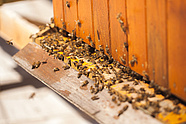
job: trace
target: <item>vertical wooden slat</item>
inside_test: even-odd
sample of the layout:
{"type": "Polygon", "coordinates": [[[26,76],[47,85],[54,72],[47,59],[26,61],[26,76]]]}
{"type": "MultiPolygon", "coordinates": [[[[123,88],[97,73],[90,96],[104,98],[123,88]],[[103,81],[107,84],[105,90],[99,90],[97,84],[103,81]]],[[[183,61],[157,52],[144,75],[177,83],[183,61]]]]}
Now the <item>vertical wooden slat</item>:
{"type": "Polygon", "coordinates": [[[56,26],[62,28],[62,21],[64,21],[64,16],[63,13],[64,15],[63,8],[64,10],[63,6],[64,8],[63,4],[63,0],[53,0],[53,6],[54,18],[54,22],[56,26]]]}
{"type": "Polygon", "coordinates": [[[89,40],[85,38],[90,34],[90,36],[93,42],[94,40],[94,36],[93,25],[93,21],[92,6],[92,0],[79,0],[78,3],[78,17],[81,24],[80,23],[78,30],[79,28],[77,35],[82,38],[83,38],[86,43],[90,44],[89,40]]]}
{"type": "Polygon", "coordinates": [[[185,39],[186,33],[185,31],[186,27],[186,1],[180,0],[168,0],[168,6],[167,4],[168,10],[168,54],[168,62],[169,68],[168,66],[169,72],[169,87],[171,88],[171,92],[186,101],[186,79],[185,75],[186,69],[186,56],[185,52],[186,48],[186,43],[185,39]]]}
{"type": "Polygon", "coordinates": [[[117,17],[118,14],[121,13],[121,19],[124,23],[125,27],[127,25],[126,13],[126,1],[124,0],[110,0],[109,2],[110,18],[110,30],[111,40],[111,44],[112,54],[114,58],[115,59],[121,63],[123,62],[120,59],[120,57],[124,58],[126,60],[127,63],[128,61],[128,54],[127,50],[124,46],[124,42],[128,43],[127,42],[127,37],[125,33],[123,31],[119,22],[116,17],[117,17]],[[125,57],[124,57],[124,53],[127,56],[125,57]]]}
{"type": "Polygon", "coordinates": [[[109,27],[109,12],[108,7],[109,1],[107,0],[93,0],[93,7],[94,23],[94,27],[95,41],[95,45],[98,50],[100,44],[101,45],[102,45],[104,49],[107,44],[110,48],[110,44],[109,27]],[[98,40],[98,35],[99,34],[100,40],[99,42],[98,40]],[[97,35],[97,30],[98,32],[98,33],[97,35]]]}
{"type": "Polygon", "coordinates": [[[129,64],[131,68],[132,69],[138,73],[143,75],[143,71],[147,71],[147,53],[146,28],[146,23],[145,6],[145,0],[127,0],[127,16],[129,28],[128,38],[129,52],[129,61],[133,59],[132,58],[133,54],[136,58],[137,56],[137,63],[132,66],[129,64]]]}
{"type": "Polygon", "coordinates": [[[168,87],[168,75],[167,56],[167,35],[166,14],[166,0],[146,0],[147,11],[147,34],[148,52],[148,69],[150,80],[153,80],[158,84],[165,87],[168,87]]]}
{"type": "Polygon", "coordinates": [[[75,27],[77,32],[76,21],[78,20],[77,15],[77,0],[69,0],[64,0],[64,7],[65,19],[66,29],[68,32],[72,32],[73,29],[74,31],[75,27]],[[67,8],[66,3],[68,1],[70,5],[70,7],[68,7],[67,8]]]}

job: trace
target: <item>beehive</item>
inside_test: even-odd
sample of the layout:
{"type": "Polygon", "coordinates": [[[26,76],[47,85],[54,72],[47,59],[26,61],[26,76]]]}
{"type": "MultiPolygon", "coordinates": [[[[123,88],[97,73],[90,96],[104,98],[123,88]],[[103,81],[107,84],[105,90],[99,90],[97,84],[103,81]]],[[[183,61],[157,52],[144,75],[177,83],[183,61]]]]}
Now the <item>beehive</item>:
{"type": "Polygon", "coordinates": [[[186,59],[184,52],[186,48],[186,43],[184,38],[186,23],[186,2],[179,0],[163,0],[159,1],[155,0],[118,0],[116,1],[108,0],[53,0],[54,16],[55,24],[62,29],[65,25],[67,32],[72,32],[72,30],[76,30],[76,35],[84,39],[86,43],[90,44],[90,41],[86,37],[90,34],[92,40],[95,44],[95,47],[98,48],[98,45],[103,45],[104,49],[107,44],[114,58],[122,63],[120,57],[124,58],[126,62],[125,66],[130,66],[131,69],[144,76],[148,75],[151,80],[160,85],[171,89],[171,92],[180,98],[186,101],[186,80],[184,77],[186,69],[185,63],[186,59]],[[132,66],[131,63],[134,55],[137,59],[137,63],[132,66]],[[122,23],[118,21],[121,20],[126,31],[125,33],[121,27],[122,23]],[[119,19],[117,19],[118,14],[120,15],[119,19]]]}

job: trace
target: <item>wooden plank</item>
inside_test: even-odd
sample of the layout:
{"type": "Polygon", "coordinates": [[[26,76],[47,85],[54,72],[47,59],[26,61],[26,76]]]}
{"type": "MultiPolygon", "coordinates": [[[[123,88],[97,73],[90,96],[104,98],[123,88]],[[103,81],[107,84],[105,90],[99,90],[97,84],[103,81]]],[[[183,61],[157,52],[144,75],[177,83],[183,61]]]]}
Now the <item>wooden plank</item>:
{"type": "Polygon", "coordinates": [[[78,3],[78,17],[81,24],[79,26],[77,35],[82,38],[83,38],[86,43],[90,44],[90,41],[85,37],[89,36],[90,33],[91,40],[94,41],[94,33],[93,20],[92,5],[92,0],[79,0],[78,3]]]}
{"type": "Polygon", "coordinates": [[[73,29],[74,31],[75,27],[77,32],[76,21],[78,20],[77,15],[77,0],[68,0],[64,0],[64,12],[65,16],[64,14],[65,18],[66,29],[68,32],[72,32],[73,29]],[[70,7],[67,7],[67,1],[68,1],[70,7]]]}
{"type": "Polygon", "coordinates": [[[146,1],[147,13],[147,30],[148,56],[148,71],[150,79],[151,80],[153,80],[158,84],[165,87],[168,87],[168,75],[167,56],[167,37],[166,10],[166,0],[156,1],[158,0],[148,0],[146,1]]]}
{"type": "Polygon", "coordinates": [[[130,104],[126,102],[127,103],[123,103],[119,106],[113,102],[112,101],[110,96],[106,89],[99,93],[98,95],[100,99],[96,101],[92,101],[90,98],[93,96],[88,90],[91,85],[93,85],[94,82],[83,75],[81,78],[77,78],[77,76],[78,72],[75,70],[71,68],[67,70],[62,69],[62,66],[66,64],[62,61],[56,60],[46,52],[37,44],[32,42],[33,43],[29,43],[26,47],[21,50],[13,57],[16,62],[27,71],[31,74],[37,78],[50,88],[69,101],[96,120],[101,123],[140,123],[146,123],[150,124],[155,123],[157,124],[162,123],[157,120],[139,110],[134,110],[130,104]],[[41,64],[39,68],[35,69],[31,69],[33,61],[41,61],[46,60],[47,58],[47,63],[45,64],[41,64]],[[125,104],[129,105],[129,107],[118,119],[116,116],[121,109],[125,104]],[[81,89],[81,85],[83,81],[85,81],[86,80],[90,81],[87,87],[83,89],[81,89]],[[61,70],[60,71],[54,72],[52,68],[57,67],[61,70]]]}
{"type": "Polygon", "coordinates": [[[185,79],[186,66],[185,61],[186,63],[186,57],[185,53],[186,47],[185,37],[186,35],[185,31],[186,25],[186,1],[179,0],[175,1],[171,0],[168,0],[168,24],[168,62],[169,68],[168,66],[169,72],[169,87],[171,88],[171,92],[177,96],[181,98],[186,101],[186,77],[185,79]]]}
{"type": "Polygon", "coordinates": [[[127,26],[127,21],[126,16],[127,18],[126,11],[126,1],[124,0],[119,0],[115,1],[111,0],[109,2],[110,18],[110,28],[111,44],[111,52],[114,58],[115,59],[121,63],[123,64],[123,63],[120,59],[120,57],[124,58],[126,62],[128,63],[128,54],[127,50],[124,45],[124,42],[128,43],[127,42],[127,37],[125,33],[123,31],[119,22],[117,18],[118,14],[121,13],[121,20],[123,21],[125,26],[127,26]],[[124,53],[127,56],[125,57],[124,57],[124,53]]]}
{"type": "Polygon", "coordinates": [[[64,10],[63,6],[64,8],[63,0],[53,0],[53,7],[54,17],[54,21],[56,26],[62,28],[62,22],[65,21],[64,14],[64,10]]]}
{"type": "Polygon", "coordinates": [[[93,0],[93,10],[94,26],[95,41],[95,45],[97,49],[99,49],[99,45],[102,45],[104,49],[107,44],[110,49],[110,42],[109,25],[109,12],[108,8],[109,4],[108,2],[110,1],[106,0],[93,0]]]}
{"type": "Polygon", "coordinates": [[[145,0],[127,0],[127,16],[129,28],[128,38],[129,52],[129,62],[130,60],[131,62],[133,54],[136,58],[137,56],[137,63],[134,64],[134,66],[131,66],[131,64],[129,64],[131,68],[132,69],[138,73],[143,75],[143,71],[147,71],[147,51],[146,34],[146,23],[145,6],[145,0]]]}

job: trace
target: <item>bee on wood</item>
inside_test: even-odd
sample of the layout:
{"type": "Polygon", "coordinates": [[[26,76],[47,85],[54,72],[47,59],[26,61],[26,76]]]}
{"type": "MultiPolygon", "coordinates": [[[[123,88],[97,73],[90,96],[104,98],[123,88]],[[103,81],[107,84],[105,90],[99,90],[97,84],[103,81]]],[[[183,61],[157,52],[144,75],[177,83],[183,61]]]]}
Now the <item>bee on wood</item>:
{"type": "Polygon", "coordinates": [[[112,96],[112,101],[115,102],[116,101],[116,97],[114,96],[112,96]]]}
{"type": "Polygon", "coordinates": [[[33,97],[37,94],[34,92],[29,96],[29,99],[35,98],[33,97]]]}
{"type": "Polygon", "coordinates": [[[35,34],[31,34],[29,37],[29,39],[33,38],[35,34]]]}
{"type": "Polygon", "coordinates": [[[35,64],[35,68],[38,68],[40,66],[41,62],[39,61],[38,60],[35,64]]]}
{"type": "Polygon", "coordinates": [[[100,51],[104,51],[103,47],[101,46],[103,45],[99,45],[99,49],[100,51]]]}
{"type": "Polygon", "coordinates": [[[94,94],[97,94],[99,92],[99,88],[97,87],[95,88],[94,89],[94,94]]]}
{"type": "Polygon", "coordinates": [[[82,87],[87,85],[89,83],[88,80],[85,80],[82,85],[82,87]]]}
{"type": "Polygon", "coordinates": [[[108,45],[106,45],[105,50],[107,54],[111,53],[109,51],[108,45]]]}
{"type": "Polygon", "coordinates": [[[37,63],[33,62],[32,67],[32,69],[35,69],[36,66],[34,65],[37,63]]]}
{"type": "Polygon", "coordinates": [[[121,56],[120,59],[124,65],[125,63],[126,65],[126,62],[121,56]]]}
{"type": "Polygon", "coordinates": [[[52,23],[54,23],[54,18],[51,18],[50,21],[52,23]]]}
{"type": "Polygon", "coordinates": [[[124,46],[128,52],[128,43],[126,42],[124,42],[124,46]]]}
{"type": "Polygon", "coordinates": [[[12,39],[8,41],[6,41],[7,44],[12,45],[13,45],[13,44],[12,40],[14,40],[12,39]]]}
{"type": "Polygon", "coordinates": [[[80,78],[82,76],[82,72],[80,71],[78,74],[77,78],[80,78]]]}
{"type": "Polygon", "coordinates": [[[94,96],[90,98],[93,100],[98,100],[100,98],[98,96],[94,96]]]}
{"type": "Polygon", "coordinates": [[[92,87],[94,86],[90,86],[90,92],[93,93],[94,93],[94,89],[96,89],[92,87]]]}
{"type": "Polygon", "coordinates": [[[103,82],[101,86],[99,86],[99,91],[102,91],[104,89],[104,85],[103,82]]]}
{"type": "Polygon", "coordinates": [[[59,68],[57,67],[56,66],[53,70],[54,72],[59,71],[59,68]]]}
{"type": "Polygon", "coordinates": [[[66,2],[66,6],[69,8],[70,8],[70,4],[67,0],[66,2]]]}
{"type": "Polygon", "coordinates": [[[123,115],[123,111],[124,112],[128,109],[128,105],[125,105],[118,113],[118,118],[122,113],[123,115]]]}
{"type": "Polygon", "coordinates": [[[70,66],[66,66],[66,65],[61,68],[64,68],[64,70],[70,69],[70,66]]]}

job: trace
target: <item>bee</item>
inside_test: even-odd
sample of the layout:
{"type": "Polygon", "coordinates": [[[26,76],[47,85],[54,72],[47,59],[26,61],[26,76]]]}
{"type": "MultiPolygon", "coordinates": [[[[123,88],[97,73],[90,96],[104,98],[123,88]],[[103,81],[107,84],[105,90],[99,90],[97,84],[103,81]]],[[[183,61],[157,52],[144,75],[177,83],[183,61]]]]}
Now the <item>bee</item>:
{"type": "Polygon", "coordinates": [[[105,50],[107,54],[111,53],[109,51],[108,45],[106,45],[105,50]]]}
{"type": "Polygon", "coordinates": [[[112,96],[112,101],[115,102],[116,101],[116,97],[114,96],[112,96]]]}
{"type": "Polygon", "coordinates": [[[93,100],[98,100],[100,98],[98,96],[94,96],[90,98],[93,100]]]}
{"type": "Polygon", "coordinates": [[[30,95],[29,99],[35,98],[33,97],[37,94],[34,92],[30,95]]]}
{"type": "Polygon", "coordinates": [[[88,80],[85,80],[82,85],[82,87],[87,85],[89,83],[88,80]]]}
{"type": "Polygon", "coordinates": [[[39,61],[38,60],[35,64],[35,68],[38,68],[40,66],[41,62],[39,61]]]}
{"type": "Polygon", "coordinates": [[[104,85],[103,82],[101,86],[99,86],[99,91],[102,91],[104,89],[104,85]]]}
{"type": "Polygon", "coordinates": [[[125,63],[126,65],[126,62],[121,56],[120,59],[124,65],[125,63]]]}
{"type": "Polygon", "coordinates": [[[67,0],[66,2],[66,6],[69,8],[70,8],[70,4],[67,0]]]}
{"type": "Polygon", "coordinates": [[[29,39],[33,38],[35,34],[31,34],[29,37],[29,39]]]}
{"type": "Polygon", "coordinates": [[[128,43],[126,42],[124,42],[124,46],[128,52],[128,43]]]}
{"type": "Polygon", "coordinates": [[[123,84],[122,90],[128,90],[129,86],[129,84],[125,84],[124,86],[123,84]]]}
{"type": "Polygon", "coordinates": [[[99,88],[94,88],[94,94],[97,94],[99,92],[99,88]]]}
{"type": "Polygon", "coordinates": [[[174,101],[173,99],[173,104],[176,105],[178,105],[179,101],[180,100],[176,99],[174,101]]]}
{"type": "Polygon", "coordinates": [[[54,18],[51,18],[50,21],[52,23],[54,23],[54,18]]]}
{"type": "Polygon", "coordinates": [[[124,112],[128,109],[128,105],[125,105],[118,113],[118,118],[122,113],[123,115],[123,111],[124,112]]]}
{"type": "Polygon", "coordinates": [[[180,106],[177,105],[173,110],[174,113],[176,114],[180,114],[180,110],[181,110],[180,106]]]}
{"type": "Polygon", "coordinates": [[[53,70],[54,72],[59,71],[59,68],[55,67],[53,70]]]}
{"type": "Polygon", "coordinates": [[[37,63],[33,62],[32,67],[32,69],[35,69],[36,66],[34,65],[37,63]]]}
{"type": "Polygon", "coordinates": [[[8,41],[6,41],[7,44],[12,45],[13,45],[13,44],[12,40],[14,40],[12,39],[8,41]]]}
{"type": "Polygon", "coordinates": [[[90,86],[90,92],[93,93],[94,93],[94,89],[96,89],[92,87],[94,86],[90,86]]]}
{"type": "Polygon", "coordinates": [[[82,72],[80,71],[78,74],[77,78],[80,78],[82,76],[82,72]]]}
{"type": "Polygon", "coordinates": [[[66,65],[61,68],[64,68],[64,70],[70,69],[70,66],[66,66],[66,65]]]}
{"type": "Polygon", "coordinates": [[[99,45],[99,49],[100,51],[104,51],[103,47],[101,46],[103,45],[99,45]]]}

